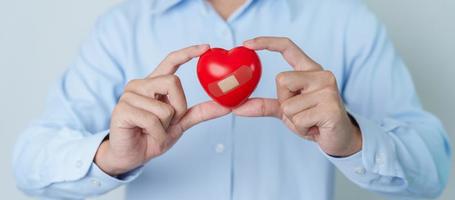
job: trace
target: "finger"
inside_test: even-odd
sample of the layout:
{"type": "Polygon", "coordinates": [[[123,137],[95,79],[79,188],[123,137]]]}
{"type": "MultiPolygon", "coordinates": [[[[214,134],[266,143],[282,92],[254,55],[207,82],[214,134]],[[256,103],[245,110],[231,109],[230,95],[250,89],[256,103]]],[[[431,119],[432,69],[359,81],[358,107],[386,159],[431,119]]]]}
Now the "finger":
{"type": "Polygon", "coordinates": [[[170,53],[158,66],[149,76],[150,77],[157,77],[155,76],[174,74],[177,70],[179,66],[191,60],[192,58],[200,56],[207,51],[210,47],[208,44],[203,44],[201,45],[196,45],[192,46],[176,51],[170,53]]]}
{"type": "MultiPolygon", "coordinates": [[[[315,135],[311,135],[311,131],[312,129],[311,127],[309,131],[308,129],[308,134],[306,135],[301,134],[300,132],[295,125],[287,116],[283,116],[283,120],[284,122],[292,131],[305,139],[313,141],[315,141],[314,136],[315,135]]],[[[317,127],[316,128],[317,130],[317,127]]]]}
{"type": "Polygon", "coordinates": [[[318,111],[317,107],[311,109],[309,109],[299,113],[294,116],[291,120],[300,134],[300,135],[305,136],[309,136],[311,132],[310,131],[310,130],[315,131],[311,128],[314,127],[318,127],[319,124],[322,118],[321,113],[323,113],[318,111]]]}
{"type": "Polygon", "coordinates": [[[167,129],[175,113],[175,111],[173,107],[163,102],[132,92],[127,92],[122,95],[120,101],[124,101],[133,106],[134,107],[142,109],[152,113],[156,115],[159,119],[164,129],[167,129]]]}
{"type": "Polygon", "coordinates": [[[130,129],[141,128],[145,134],[147,134],[153,137],[159,142],[165,141],[167,137],[165,130],[164,130],[158,117],[154,114],[145,110],[135,107],[124,101],[118,103],[117,109],[122,113],[118,115],[114,115],[112,116],[120,116],[112,119],[114,120],[120,120],[120,127],[117,128],[126,129],[130,129]]]}
{"type": "Polygon", "coordinates": [[[258,98],[254,98],[249,100],[239,107],[234,109],[233,113],[239,116],[252,117],[275,117],[281,119],[282,117],[282,113],[281,111],[280,104],[276,99],[258,98]]]}
{"type": "Polygon", "coordinates": [[[298,131],[294,124],[293,123],[287,116],[283,115],[282,120],[288,127],[289,128],[295,133],[298,133],[298,131]]]}
{"type": "Polygon", "coordinates": [[[288,38],[282,37],[258,37],[244,42],[244,46],[254,50],[264,50],[264,49],[281,53],[286,61],[296,70],[305,71],[322,70],[322,67],[314,61],[299,48],[293,41],[288,38]]]}
{"type": "Polygon", "coordinates": [[[175,113],[174,118],[171,123],[178,122],[187,110],[187,104],[183,89],[179,78],[175,75],[165,75],[147,79],[136,80],[129,83],[124,91],[132,91],[145,96],[152,98],[157,99],[157,95],[161,95],[166,96],[169,104],[175,109],[175,113]]]}
{"type": "Polygon", "coordinates": [[[319,104],[319,102],[323,100],[322,93],[321,95],[319,91],[317,91],[307,94],[301,94],[290,98],[281,103],[281,108],[283,112],[284,115],[291,119],[297,114],[303,111],[313,108],[319,104]]]}
{"type": "Polygon", "coordinates": [[[329,71],[315,71],[311,72],[295,71],[291,71],[287,72],[282,72],[277,75],[276,79],[277,93],[278,99],[282,102],[300,93],[310,93],[319,89],[327,87],[336,87],[337,84],[335,76],[329,71]]]}
{"type": "Polygon", "coordinates": [[[217,118],[225,115],[231,112],[231,110],[227,108],[223,107],[216,103],[212,101],[208,101],[208,102],[201,103],[190,108],[188,111],[180,121],[180,122],[173,127],[175,128],[172,132],[172,134],[182,134],[182,133],[195,125],[205,121],[217,118]]]}

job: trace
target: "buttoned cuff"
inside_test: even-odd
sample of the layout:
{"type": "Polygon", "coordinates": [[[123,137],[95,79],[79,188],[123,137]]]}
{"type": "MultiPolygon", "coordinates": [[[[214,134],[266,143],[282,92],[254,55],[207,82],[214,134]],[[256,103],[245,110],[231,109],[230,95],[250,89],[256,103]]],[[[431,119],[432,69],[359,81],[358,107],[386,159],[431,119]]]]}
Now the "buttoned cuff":
{"type": "Polygon", "coordinates": [[[75,185],[79,185],[83,187],[83,190],[88,191],[92,191],[89,193],[96,195],[102,194],[108,191],[110,191],[124,184],[128,183],[132,181],[139,176],[142,170],[142,167],[140,167],[117,177],[113,177],[109,175],[104,172],[93,162],[86,176],[79,180],[75,182],[75,185]]]}
{"type": "Polygon", "coordinates": [[[78,135],[77,137],[61,144],[59,144],[52,148],[59,150],[55,154],[53,158],[58,165],[52,166],[40,171],[40,176],[48,179],[47,185],[55,183],[74,181],[81,179],[87,174],[90,169],[97,151],[104,138],[108,135],[109,131],[104,131],[99,133],[93,134],[86,133],[88,136],[78,136],[82,133],[67,129],[63,131],[68,135],[78,135]]]}
{"type": "Polygon", "coordinates": [[[377,175],[366,169],[364,164],[363,163],[363,152],[361,151],[355,154],[348,157],[339,158],[330,156],[330,155],[324,153],[329,160],[347,177],[351,180],[357,183],[362,184],[368,184],[369,181],[374,178],[378,176],[377,175]]]}
{"type": "Polygon", "coordinates": [[[93,161],[97,150],[104,139],[109,133],[109,131],[105,131],[94,135],[85,141],[85,148],[81,148],[81,154],[84,158],[76,162],[76,167],[82,168],[84,171],[84,175],[79,179],[74,181],[73,184],[82,187],[81,191],[90,191],[90,195],[98,195],[114,189],[124,184],[128,183],[132,181],[139,176],[142,170],[142,167],[140,167],[124,174],[114,177],[107,174],[98,167],[93,161]],[[89,163],[88,167],[83,167],[87,165],[84,163],[89,163]]]}
{"type": "Polygon", "coordinates": [[[392,139],[388,132],[399,126],[399,124],[391,121],[386,123],[382,122],[375,122],[351,112],[350,113],[355,119],[359,125],[362,135],[362,150],[351,156],[341,158],[333,157],[325,153],[324,154],[341,172],[351,180],[361,185],[368,186],[372,180],[377,180],[381,177],[403,177],[400,173],[395,147],[392,139]]]}

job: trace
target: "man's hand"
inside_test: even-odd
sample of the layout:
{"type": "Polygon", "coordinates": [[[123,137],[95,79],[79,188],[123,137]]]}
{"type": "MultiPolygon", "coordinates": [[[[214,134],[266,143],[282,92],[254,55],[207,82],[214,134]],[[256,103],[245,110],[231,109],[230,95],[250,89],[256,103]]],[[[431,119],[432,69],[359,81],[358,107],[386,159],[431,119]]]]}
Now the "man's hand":
{"type": "Polygon", "coordinates": [[[244,45],[249,48],[256,50],[267,50],[279,52],[283,55],[284,59],[294,68],[294,71],[282,72],[276,78],[277,95],[279,99],[265,99],[261,98],[249,100],[244,104],[233,111],[236,115],[253,117],[260,116],[273,116],[283,120],[286,125],[294,132],[306,139],[317,142],[326,153],[333,156],[349,156],[361,150],[362,143],[360,130],[351,121],[346,111],[338,92],[337,84],[335,76],[330,71],[324,71],[321,66],[308,57],[300,48],[290,40],[286,38],[268,37],[260,37],[245,42],[244,45]]]}
{"type": "Polygon", "coordinates": [[[228,114],[230,110],[222,107],[213,102],[205,102],[188,109],[186,99],[179,78],[174,74],[179,66],[187,62],[193,58],[201,55],[210,48],[208,45],[199,45],[186,48],[172,53],[167,56],[150,76],[144,79],[134,80],[130,81],[127,85],[124,92],[114,110],[112,114],[109,139],[105,141],[101,144],[95,157],[95,163],[104,171],[109,174],[114,176],[127,172],[144,164],[151,159],[161,155],[174,145],[178,139],[182,136],[183,132],[196,124],[228,114]]]}

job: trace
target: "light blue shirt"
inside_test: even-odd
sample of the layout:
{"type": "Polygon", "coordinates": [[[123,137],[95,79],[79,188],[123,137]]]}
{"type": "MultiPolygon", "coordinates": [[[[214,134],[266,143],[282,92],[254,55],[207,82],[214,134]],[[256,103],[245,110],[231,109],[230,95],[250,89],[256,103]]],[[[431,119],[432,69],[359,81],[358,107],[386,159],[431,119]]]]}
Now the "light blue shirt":
{"type": "MultiPolygon", "coordinates": [[[[353,182],[366,189],[391,197],[434,197],[441,193],[447,181],[451,153],[446,134],[438,119],[422,109],[407,70],[387,36],[384,28],[360,0],[250,0],[224,22],[205,0],[131,0],[118,5],[100,18],[87,41],[83,44],[79,56],[51,91],[44,114],[24,132],[17,143],[13,160],[18,187],[28,194],[51,198],[75,198],[80,199],[105,193],[127,183],[127,199],[137,200],[146,199],[250,200],[303,199],[307,200],[332,199],[334,187],[334,168],[338,169],[353,182]],[[363,146],[360,152],[344,159],[327,156],[315,143],[302,139],[290,131],[281,121],[271,118],[245,118],[232,115],[202,123],[188,130],[171,150],[142,167],[118,177],[111,177],[104,173],[92,162],[99,145],[108,132],[111,114],[127,82],[132,79],[142,78],[149,74],[169,52],[194,44],[209,43],[213,47],[232,48],[255,36],[283,36],[291,38],[315,60],[336,75],[342,98],[347,108],[359,123],[362,132],[363,146]]],[[[279,72],[293,70],[279,54],[265,51],[259,52],[263,67],[262,78],[253,96],[276,98],[274,79],[279,72]]],[[[190,106],[209,99],[197,80],[194,60],[181,67],[177,73],[181,80],[190,106]]]]}

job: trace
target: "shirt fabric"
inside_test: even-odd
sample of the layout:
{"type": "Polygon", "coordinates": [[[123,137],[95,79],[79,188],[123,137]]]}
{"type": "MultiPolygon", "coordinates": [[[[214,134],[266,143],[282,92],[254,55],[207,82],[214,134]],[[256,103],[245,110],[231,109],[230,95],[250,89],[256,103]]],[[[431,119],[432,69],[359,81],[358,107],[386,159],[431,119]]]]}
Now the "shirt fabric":
{"type": "MultiPolygon", "coordinates": [[[[451,153],[446,134],[438,119],[422,109],[408,71],[387,36],[384,27],[360,0],[249,0],[225,22],[205,0],[133,0],[123,2],[100,17],[88,39],[82,46],[78,57],[51,90],[44,114],[26,129],[16,144],[13,163],[18,187],[28,194],[53,199],[81,199],[103,194],[127,183],[126,199],[198,199],[239,200],[262,199],[333,199],[335,167],[360,187],[377,192],[391,198],[433,197],[441,193],[447,181],[451,153]],[[141,167],[118,177],[110,177],[94,164],[93,159],[99,145],[108,133],[111,113],[129,80],[143,78],[151,72],[169,52],[194,44],[208,43],[212,46],[230,49],[256,36],[276,36],[289,37],[313,59],[335,74],[341,95],[346,107],[358,122],[362,133],[363,146],[361,151],[349,157],[337,158],[326,155],[315,143],[302,139],[292,132],[279,120],[272,118],[248,118],[229,115],[197,125],[186,132],[172,149],[141,167]]],[[[252,96],[276,98],[275,77],[279,72],[293,70],[278,53],[259,51],[259,55],[263,66],[261,81],[252,96]]],[[[209,99],[196,78],[196,59],[180,67],[177,73],[181,80],[189,106],[209,99]]]]}

